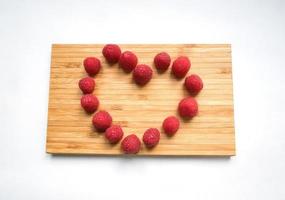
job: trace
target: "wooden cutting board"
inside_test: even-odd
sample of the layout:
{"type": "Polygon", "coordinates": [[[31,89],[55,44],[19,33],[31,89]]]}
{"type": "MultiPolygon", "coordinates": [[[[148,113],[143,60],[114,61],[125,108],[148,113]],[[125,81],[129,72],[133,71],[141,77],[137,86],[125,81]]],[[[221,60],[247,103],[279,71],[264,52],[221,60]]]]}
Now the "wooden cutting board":
{"type": "Polygon", "coordinates": [[[151,65],[154,71],[153,78],[145,87],[141,88],[133,83],[131,75],[125,73],[116,65],[111,66],[105,62],[101,52],[103,44],[86,45],[54,44],[52,48],[48,121],[46,151],[53,154],[88,154],[113,155],[122,154],[120,144],[112,145],[107,143],[102,133],[97,133],[93,128],[91,122],[92,116],[85,113],[80,105],[81,92],[78,86],[78,81],[86,75],[82,62],[86,56],[94,56],[100,58],[102,65],[102,69],[95,79],[96,83],[95,95],[99,97],[100,103],[99,110],[107,110],[113,116],[113,124],[118,124],[122,126],[126,136],[132,133],[136,134],[141,138],[144,131],[148,128],[159,128],[162,134],[159,145],[150,151],[143,146],[138,155],[151,155],[191,156],[195,155],[212,156],[228,156],[235,155],[235,143],[233,109],[232,72],[231,61],[231,46],[227,44],[130,44],[120,45],[122,51],[131,50],[137,55],[140,63],[151,65]],[[188,95],[183,86],[184,79],[178,80],[172,77],[170,70],[162,74],[158,74],[153,65],[153,56],[162,51],[168,52],[173,59],[180,55],[187,55],[191,60],[192,66],[188,74],[196,73],[201,76],[204,82],[204,89],[196,98],[199,105],[199,115],[189,121],[181,121],[181,127],[175,136],[170,138],[166,136],[161,129],[162,122],[168,115],[177,115],[177,106],[180,100],[188,95]]]}

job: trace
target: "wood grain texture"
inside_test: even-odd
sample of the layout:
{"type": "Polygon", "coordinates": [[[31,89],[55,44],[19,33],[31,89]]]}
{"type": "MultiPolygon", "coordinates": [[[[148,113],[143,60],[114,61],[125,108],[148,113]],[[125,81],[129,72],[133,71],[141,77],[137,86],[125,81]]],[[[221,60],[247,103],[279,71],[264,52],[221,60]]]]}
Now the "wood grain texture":
{"type": "Polygon", "coordinates": [[[125,132],[125,136],[134,133],[141,138],[144,131],[151,127],[160,129],[162,134],[159,145],[150,151],[143,146],[138,155],[160,155],[183,156],[199,155],[208,156],[228,156],[235,155],[235,145],[233,109],[232,71],[231,62],[231,46],[227,44],[154,44],[134,44],[120,45],[123,51],[128,50],[135,52],[139,59],[139,63],[143,63],[152,66],[154,72],[152,81],[142,88],[133,83],[131,74],[126,74],[116,65],[111,66],[105,62],[101,52],[103,44],[86,45],[54,44],[52,50],[50,81],[49,108],[46,149],[48,153],[58,154],[86,154],[117,155],[122,154],[120,144],[114,145],[108,144],[103,135],[94,130],[91,123],[92,115],[86,114],[80,106],[81,91],[78,87],[78,81],[86,75],[82,62],[86,56],[94,56],[100,58],[102,65],[102,69],[95,79],[96,87],[94,94],[98,96],[100,103],[99,110],[107,110],[113,116],[113,124],[120,124],[125,132]],[[184,79],[178,80],[171,75],[170,70],[162,74],[157,73],[153,65],[153,56],[162,51],[168,52],[173,59],[180,55],[187,55],[191,60],[192,66],[188,74],[196,73],[200,75],[204,82],[204,89],[196,98],[199,105],[199,115],[189,121],[181,120],[181,127],[176,135],[170,138],[166,137],[161,129],[161,125],[164,118],[170,115],[177,115],[177,105],[182,98],[189,95],[183,86],[184,79]]]}

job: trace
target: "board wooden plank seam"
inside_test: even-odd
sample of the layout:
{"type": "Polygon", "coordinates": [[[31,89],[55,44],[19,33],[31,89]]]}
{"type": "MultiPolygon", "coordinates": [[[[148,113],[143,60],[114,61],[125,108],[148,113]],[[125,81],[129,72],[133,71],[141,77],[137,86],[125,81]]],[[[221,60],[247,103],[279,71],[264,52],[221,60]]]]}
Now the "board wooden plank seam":
{"type": "Polygon", "coordinates": [[[233,97],[231,53],[231,45],[227,44],[120,44],[123,51],[128,50],[134,51],[138,57],[140,63],[149,64],[154,70],[153,78],[149,84],[142,88],[133,83],[131,74],[125,74],[117,65],[109,66],[101,54],[103,44],[54,44],[52,48],[50,80],[49,106],[46,151],[53,154],[81,154],[104,155],[121,155],[120,145],[111,145],[106,142],[103,135],[95,131],[91,124],[92,115],[87,115],[80,107],[81,92],[78,87],[78,80],[86,75],[82,62],[86,56],[97,56],[101,61],[103,70],[95,77],[96,83],[95,94],[100,100],[100,110],[108,110],[113,118],[113,124],[118,124],[122,126],[125,134],[135,133],[141,138],[144,131],[151,127],[161,129],[161,139],[159,145],[151,150],[143,147],[138,155],[151,156],[230,156],[235,155],[235,143],[233,97]],[[183,86],[183,79],[179,80],[173,78],[169,69],[166,73],[158,74],[153,65],[153,57],[162,50],[169,53],[172,59],[180,55],[187,55],[191,60],[192,66],[188,74],[196,73],[200,75],[204,82],[204,89],[196,98],[199,105],[199,115],[190,121],[181,121],[181,127],[176,135],[172,138],[166,137],[161,128],[161,124],[164,118],[170,115],[177,115],[177,105],[182,98],[189,95],[183,86]]]}

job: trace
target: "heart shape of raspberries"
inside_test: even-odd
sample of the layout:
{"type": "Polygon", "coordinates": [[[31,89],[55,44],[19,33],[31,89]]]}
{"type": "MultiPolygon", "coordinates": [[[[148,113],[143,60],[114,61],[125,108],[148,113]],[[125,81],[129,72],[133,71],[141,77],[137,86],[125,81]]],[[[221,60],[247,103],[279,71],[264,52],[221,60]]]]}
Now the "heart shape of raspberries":
{"type": "MultiPolygon", "coordinates": [[[[92,123],[95,129],[99,132],[104,132],[105,137],[109,142],[111,144],[116,144],[122,140],[121,147],[124,153],[129,154],[137,154],[141,148],[141,140],[134,134],[130,134],[123,139],[124,135],[122,127],[118,125],[112,125],[112,117],[108,112],[103,110],[97,111],[99,104],[99,100],[93,93],[96,84],[94,78],[100,71],[101,67],[101,63],[99,59],[95,57],[88,57],[84,59],[83,64],[88,76],[79,80],[79,87],[84,95],[81,98],[81,106],[87,113],[91,114],[95,112],[92,119],[92,123]]],[[[138,58],[132,51],[126,51],[122,53],[120,47],[114,44],[108,44],[103,47],[102,53],[108,63],[112,65],[118,63],[125,73],[132,73],[132,76],[135,83],[142,87],[151,81],[153,73],[151,67],[145,64],[138,64],[138,58]]],[[[203,87],[203,83],[199,75],[193,74],[185,78],[184,85],[191,96],[182,99],[178,105],[178,113],[183,118],[190,119],[197,115],[198,111],[198,106],[197,101],[193,97],[201,91],[203,87]]],[[[172,62],[171,72],[175,78],[180,79],[184,78],[192,66],[189,58],[185,56],[180,56],[172,62]]],[[[148,128],[143,135],[142,140],[146,147],[147,148],[153,148],[159,143],[160,137],[160,131],[156,128],[148,128]]],[[[180,125],[180,122],[178,118],[174,116],[167,116],[162,123],[163,132],[168,136],[172,136],[177,133],[180,125]]],[[[154,58],[154,65],[159,73],[165,73],[170,66],[171,62],[171,58],[167,52],[160,52],[154,58]]]]}

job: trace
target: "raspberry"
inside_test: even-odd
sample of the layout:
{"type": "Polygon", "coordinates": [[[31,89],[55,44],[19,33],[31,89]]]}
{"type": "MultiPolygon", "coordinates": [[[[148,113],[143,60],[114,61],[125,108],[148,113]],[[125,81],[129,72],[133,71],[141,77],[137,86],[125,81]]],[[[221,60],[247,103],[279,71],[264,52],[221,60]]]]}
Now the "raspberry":
{"type": "Polygon", "coordinates": [[[79,82],[78,84],[80,89],[82,90],[83,94],[89,94],[93,92],[95,87],[95,83],[94,79],[89,77],[84,77],[86,78],[82,78],[79,82]]]}
{"type": "Polygon", "coordinates": [[[193,94],[194,95],[198,94],[203,88],[203,83],[201,79],[198,75],[192,74],[194,75],[191,75],[187,77],[186,76],[185,82],[184,84],[189,93],[193,94]]]}
{"type": "Polygon", "coordinates": [[[153,71],[152,70],[148,65],[140,64],[142,65],[137,65],[134,70],[133,73],[133,77],[135,81],[137,84],[142,86],[146,84],[151,80],[153,71]]]}
{"type": "Polygon", "coordinates": [[[189,58],[185,56],[181,56],[179,57],[173,62],[172,67],[172,72],[176,78],[182,78],[186,75],[189,70],[191,66],[191,63],[189,59],[187,59],[189,58]]]}
{"type": "Polygon", "coordinates": [[[178,131],[180,124],[179,119],[174,116],[170,116],[166,118],[163,122],[163,127],[164,131],[168,136],[172,136],[178,131]]]}
{"type": "Polygon", "coordinates": [[[156,68],[158,69],[156,70],[162,71],[166,71],[170,65],[171,59],[169,55],[170,54],[168,54],[165,52],[160,52],[162,53],[157,54],[154,59],[154,63],[156,68]]]}
{"type": "Polygon", "coordinates": [[[92,113],[96,111],[99,105],[99,102],[97,97],[91,94],[86,94],[81,97],[81,105],[84,110],[88,113],[92,113]]]}
{"type": "Polygon", "coordinates": [[[119,60],[119,64],[122,69],[127,73],[131,72],[136,66],[138,61],[137,57],[133,52],[129,51],[126,51],[122,53],[119,60]]]}
{"type": "Polygon", "coordinates": [[[198,110],[198,105],[195,99],[191,97],[187,97],[187,98],[182,99],[179,104],[178,109],[180,116],[186,118],[191,118],[195,116],[196,114],[197,116],[198,110]]]}
{"type": "Polygon", "coordinates": [[[151,148],[157,145],[160,139],[160,133],[158,129],[154,128],[150,128],[146,130],[143,136],[143,141],[146,146],[146,147],[151,148]]]}
{"type": "Polygon", "coordinates": [[[85,58],[85,59],[83,63],[86,71],[89,75],[90,76],[94,76],[99,72],[101,68],[101,64],[100,60],[95,57],[89,57],[85,58]]]}
{"type": "Polygon", "coordinates": [[[95,113],[92,120],[93,126],[98,130],[96,131],[103,132],[108,128],[111,126],[112,122],[112,118],[108,112],[104,111],[100,111],[96,113],[95,113]]]}
{"type": "Polygon", "coordinates": [[[108,44],[106,45],[105,45],[102,51],[103,56],[104,56],[107,61],[107,62],[112,63],[110,64],[117,63],[119,61],[121,54],[121,50],[119,46],[115,44],[108,44]]]}
{"type": "Polygon", "coordinates": [[[114,144],[118,142],[122,139],[124,133],[123,132],[122,128],[118,125],[113,125],[107,129],[105,133],[105,138],[112,144],[114,144]]]}
{"type": "Polygon", "coordinates": [[[139,138],[134,134],[132,134],[125,137],[121,143],[121,147],[124,152],[124,153],[129,154],[134,154],[138,153],[141,147],[141,142],[139,138]]]}

